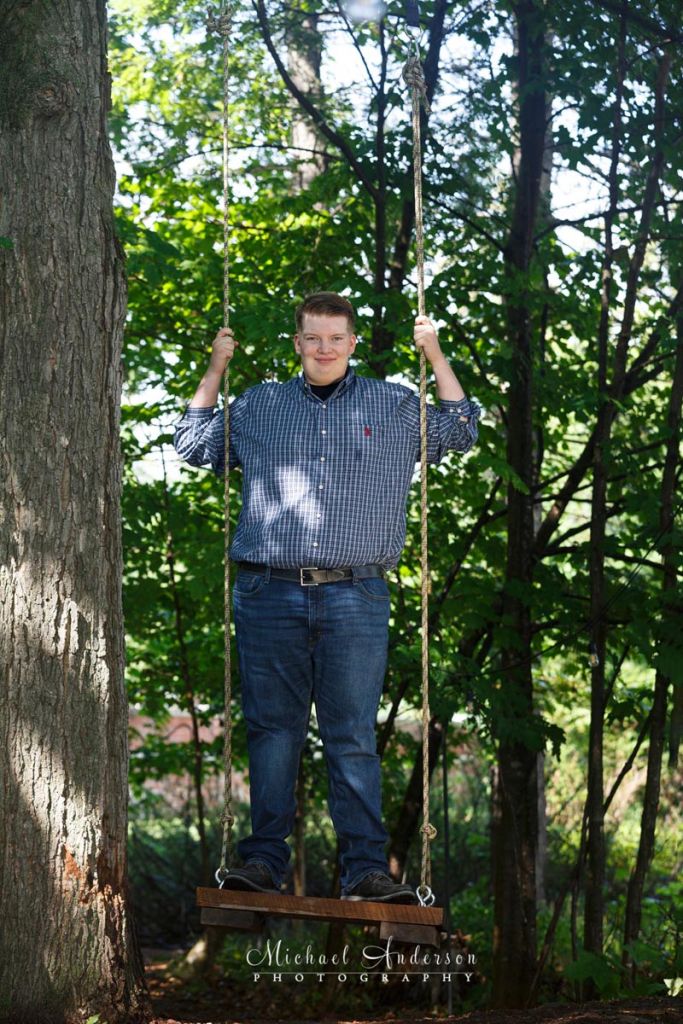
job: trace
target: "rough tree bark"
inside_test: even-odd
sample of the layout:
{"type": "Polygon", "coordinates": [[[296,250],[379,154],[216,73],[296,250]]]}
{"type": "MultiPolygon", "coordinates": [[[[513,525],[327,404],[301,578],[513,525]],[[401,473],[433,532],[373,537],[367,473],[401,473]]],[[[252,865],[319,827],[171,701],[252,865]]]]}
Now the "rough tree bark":
{"type": "Polygon", "coordinates": [[[33,1024],[80,1021],[97,1012],[110,1024],[144,1020],[147,1008],[141,959],[132,928],[126,878],[127,784],[127,727],[121,589],[122,565],[120,517],[121,457],[119,446],[120,359],[125,303],[123,261],[114,233],[112,206],[114,175],[106,127],[110,85],[106,65],[106,15],[103,0],[80,3],[17,4],[4,0],[0,5],[0,235],[9,240],[0,249],[0,768],[0,889],[2,896],[0,943],[0,1020],[33,1024]]]}
{"type": "Polygon", "coordinates": [[[503,253],[510,292],[506,300],[507,330],[512,355],[508,406],[507,461],[523,485],[512,480],[508,488],[508,521],[506,575],[503,600],[503,623],[515,639],[503,646],[500,715],[506,730],[497,738],[497,770],[494,777],[498,792],[492,794],[492,868],[494,903],[493,972],[493,1006],[510,1008],[524,1006],[532,985],[536,959],[536,865],[538,833],[537,753],[514,735],[515,723],[530,719],[534,715],[531,664],[532,629],[529,603],[533,571],[534,516],[533,511],[534,462],[533,405],[533,352],[530,302],[526,279],[531,264],[533,243],[540,202],[546,132],[546,99],[544,77],[544,15],[536,0],[524,0],[514,5],[518,76],[519,158],[509,237],[503,253]]]}

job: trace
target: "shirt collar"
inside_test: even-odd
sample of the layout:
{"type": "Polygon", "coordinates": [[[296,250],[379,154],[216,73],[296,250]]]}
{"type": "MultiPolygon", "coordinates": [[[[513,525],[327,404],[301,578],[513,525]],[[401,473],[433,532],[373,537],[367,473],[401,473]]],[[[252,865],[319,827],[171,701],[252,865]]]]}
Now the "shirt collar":
{"type": "MultiPolygon", "coordinates": [[[[329,399],[336,398],[349,389],[356,376],[353,368],[349,365],[347,374],[338,384],[334,391],[330,394],[329,399]]],[[[304,393],[311,397],[316,397],[312,391],[310,383],[306,379],[302,370],[297,378],[300,387],[304,393]]]]}

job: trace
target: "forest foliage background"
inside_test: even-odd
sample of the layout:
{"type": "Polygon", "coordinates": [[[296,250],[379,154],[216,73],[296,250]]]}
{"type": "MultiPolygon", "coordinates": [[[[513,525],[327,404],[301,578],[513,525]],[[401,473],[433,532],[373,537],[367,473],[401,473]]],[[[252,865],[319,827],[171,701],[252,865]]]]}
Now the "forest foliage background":
{"type": "MultiPolygon", "coordinates": [[[[680,594],[680,396],[675,387],[683,336],[680,306],[683,74],[669,26],[678,24],[676,3],[547,0],[544,5],[430,0],[420,5],[425,31],[421,40],[433,112],[423,119],[428,312],[441,323],[441,344],[464,388],[483,408],[479,442],[466,457],[452,455],[429,476],[432,591],[431,680],[434,731],[448,723],[451,918],[478,953],[485,995],[493,967],[496,787],[509,750],[520,744],[538,766],[534,910],[540,944],[559,907],[537,995],[576,994],[585,982],[604,994],[670,991],[681,974],[680,741],[683,677],[680,594]],[[637,941],[625,936],[627,890],[642,847],[650,729],[657,682],[664,695],[656,838],[647,871],[637,941]],[[605,802],[603,904],[596,913],[607,924],[598,944],[580,920],[595,871],[585,874],[587,802],[598,790],[605,802]],[[523,122],[540,90],[545,117],[534,125],[543,142],[533,201],[520,221],[520,194],[530,170],[523,122]],[[515,545],[507,512],[521,500],[533,531],[524,573],[513,571],[515,545]],[[543,70],[524,80],[520,24],[537,40],[543,70]],[[524,260],[514,258],[523,223],[524,260]],[[529,343],[521,360],[519,323],[529,343]],[[515,405],[525,378],[524,410],[515,405]],[[530,685],[514,669],[524,663],[530,685]]],[[[205,4],[115,0],[110,9],[110,64],[114,86],[112,137],[119,163],[117,225],[127,256],[129,303],[125,364],[124,597],[129,695],[135,710],[155,723],[132,754],[131,848],[133,880],[161,893],[172,878],[181,924],[169,938],[186,941],[193,885],[217,865],[218,815],[208,782],[221,768],[222,740],[166,742],[169,710],[188,712],[195,734],[222,715],[223,488],[213,473],[180,466],[170,444],[175,423],[200,380],[222,314],[220,38],[208,30],[205,4]],[[185,816],[163,809],[144,782],[177,775],[188,779],[185,816]]],[[[292,342],[294,304],[313,289],[343,290],[361,313],[356,371],[416,382],[419,366],[410,335],[415,308],[409,98],[400,74],[410,43],[400,5],[390,3],[382,24],[352,24],[341,6],[297,3],[234,4],[231,38],[231,323],[241,344],[230,370],[232,392],[299,372],[292,342]]],[[[380,734],[386,815],[398,864],[417,879],[419,846],[413,826],[404,850],[399,835],[420,743],[411,727],[419,703],[419,504],[413,488],[405,557],[393,581],[392,645],[380,734]]],[[[324,770],[314,727],[301,766],[305,826],[296,853],[305,858],[309,891],[327,892],[334,876],[335,841],[326,818],[324,770]]],[[[445,896],[440,778],[434,770],[433,814],[439,830],[433,853],[436,890],[445,896]]],[[[235,767],[247,770],[238,699],[235,704],[235,767]]],[[[142,919],[143,936],[159,941],[158,921],[142,919]]],[[[233,526],[239,507],[239,474],[233,474],[233,526]]]]}

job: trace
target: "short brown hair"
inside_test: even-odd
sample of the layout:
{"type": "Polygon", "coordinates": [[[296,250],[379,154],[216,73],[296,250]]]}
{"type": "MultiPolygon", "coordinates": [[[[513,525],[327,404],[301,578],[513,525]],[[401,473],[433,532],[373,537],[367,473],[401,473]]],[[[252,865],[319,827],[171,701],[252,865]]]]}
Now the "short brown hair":
{"type": "Polygon", "coordinates": [[[355,326],[355,312],[350,300],[334,292],[324,291],[308,295],[296,309],[295,318],[297,331],[301,332],[303,328],[303,318],[305,313],[331,316],[346,315],[349,329],[353,333],[355,326]]]}

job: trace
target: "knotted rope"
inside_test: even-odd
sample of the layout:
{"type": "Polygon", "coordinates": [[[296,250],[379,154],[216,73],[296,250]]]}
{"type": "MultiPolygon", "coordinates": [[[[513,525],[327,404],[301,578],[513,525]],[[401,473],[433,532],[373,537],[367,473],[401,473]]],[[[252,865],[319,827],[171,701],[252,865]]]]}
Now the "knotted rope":
{"type": "MultiPolygon", "coordinates": [[[[437,835],[437,829],[429,822],[429,653],[428,638],[430,584],[428,550],[427,507],[427,377],[425,352],[420,348],[420,433],[421,519],[421,622],[422,644],[422,756],[423,823],[420,829],[422,840],[420,885],[416,892],[423,906],[435,902],[431,890],[431,869],[430,844],[437,835]]],[[[411,89],[412,111],[413,167],[418,305],[418,315],[425,316],[423,197],[422,192],[422,155],[420,110],[422,106],[427,114],[430,110],[425,79],[416,43],[415,53],[409,56],[403,69],[403,79],[411,89]]]]}
{"type": "MultiPolygon", "coordinates": [[[[216,872],[216,878],[221,886],[233,861],[233,826],[235,821],[232,810],[232,688],[231,633],[230,571],[229,486],[229,362],[225,367],[223,392],[225,469],[224,474],[224,634],[225,651],[224,668],[224,698],[225,716],[224,739],[224,797],[222,821],[223,829],[220,867],[216,872]]],[[[231,25],[231,14],[229,4],[225,2],[217,15],[211,14],[208,20],[208,30],[217,32],[222,38],[223,91],[222,104],[223,167],[223,327],[229,327],[230,274],[229,251],[230,229],[229,180],[229,41],[231,25]]]]}

